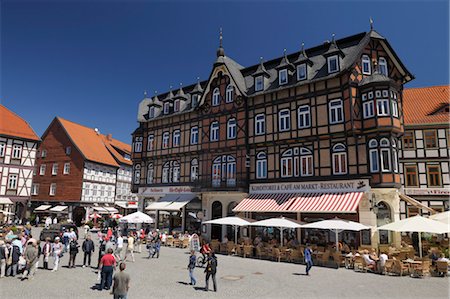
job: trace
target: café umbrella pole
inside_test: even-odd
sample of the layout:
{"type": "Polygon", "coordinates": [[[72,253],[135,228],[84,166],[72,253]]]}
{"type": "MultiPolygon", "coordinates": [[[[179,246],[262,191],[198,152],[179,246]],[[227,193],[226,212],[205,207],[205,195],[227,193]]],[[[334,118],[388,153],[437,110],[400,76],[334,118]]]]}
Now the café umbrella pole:
{"type": "Polygon", "coordinates": [[[422,232],[418,232],[418,236],[419,240],[418,239],[419,245],[419,257],[422,258],[422,253],[423,255],[422,248],[421,233],[422,232]]]}

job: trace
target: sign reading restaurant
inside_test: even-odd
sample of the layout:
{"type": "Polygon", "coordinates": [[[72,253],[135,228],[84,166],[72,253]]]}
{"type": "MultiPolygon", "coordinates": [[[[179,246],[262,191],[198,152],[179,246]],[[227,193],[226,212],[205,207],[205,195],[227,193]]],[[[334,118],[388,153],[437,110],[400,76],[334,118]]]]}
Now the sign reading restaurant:
{"type": "Polygon", "coordinates": [[[260,184],[250,184],[250,194],[284,193],[323,193],[327,192],[331,193],[344,192],[365,192],[370,190],[369,180],[365,179],[358,180],[349,180],[329,181],[307,182],[276,183],[260,184]]]}
{"type": "Polygon", "coordinates": [[[409,195],[438,195],[449,196],[450,194],[450,189],[448,188],[405,188],[405,193],[409,195]]]}
{"type": "Polygon", "coordinates": [[[174,194],[191,193],[192,191],[191,187],[187,186],[170,186],[168,187],[156,187],[142,188],[142,193],[140,189],[139,192],[142,195],[159,195],[174,194]]]}

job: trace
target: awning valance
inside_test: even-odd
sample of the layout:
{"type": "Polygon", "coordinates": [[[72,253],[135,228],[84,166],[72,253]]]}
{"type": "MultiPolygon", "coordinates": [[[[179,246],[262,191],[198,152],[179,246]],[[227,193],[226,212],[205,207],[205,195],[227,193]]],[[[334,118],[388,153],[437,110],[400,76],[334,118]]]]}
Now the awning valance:
{"type": "Polygon", "coordinates": [[[105,206],[106,207],[102,207],[107,211],[109,212],[107,213],[118,213],[118,210],[117,209],[113,207],[109,207],[105,206]]]}
{"type": "Polygon", "coordinates": [[[56,206],[52,208],[48,211],[55,212],[61,212],[65,211],[68,207],[69,206],[56,206]]]}
{"type": "Polygon", "coordinates": [[[318,213],[351,213],[356,211],[364,192],[347,192],[345,193],[314,193],[280,194],[253,194],[241,201],[233,210],[235,212],[295,212],[318,213]]]}
{"type": "Polygon", "coordinates": [[[166,206],[170,205],[171,202],[151,202],[146,208],[146,210],[161,210],[165,208],[166,206]]]}
{"type": "Polygon", "coordinates": [[[47,210],[52,206],[50,205],[42,205],[38,206],[38,207],[34,209],[34,212],[43,212],[47,210]]]}
{"type": "Polygon", "coordinates": [[[95,206],[92,208],[100,214],[109,214],[110,212],[102,207],[96,206],[95,206]]]}
{"type": "Polygon", "coordinates": [[[189,203],[189,201],[184,201],[180,202],[174,202],[168,205],[163,209],[166,211],[178,211],[182,209],[185,205],[189,203]]]}
{"type": "Polygon", "coordinates": [[[121,201],[123,202],[115,202],[115,206],[116,205],[122,208],[127,209],[138,209],[138,204],[134,202],[135,203],[128,203],[128,204],[127,206],[127,202],[121,201]]]}
{"type": "Polygon", "coordinates": [[[5,197],[0,197],[0,204],[10,205],[14,204],[13,203],[9,198],[5,197]]]}
{"type": "Polygon", "coordinates": [[[150,203],[146,208],[146,210],[153,210],[174,211],[178,211],[195,198],[196,198],[196,194],[192,193],[189,193],[185,194],[169,194],[163,197],[157,202],[150,203]]]}

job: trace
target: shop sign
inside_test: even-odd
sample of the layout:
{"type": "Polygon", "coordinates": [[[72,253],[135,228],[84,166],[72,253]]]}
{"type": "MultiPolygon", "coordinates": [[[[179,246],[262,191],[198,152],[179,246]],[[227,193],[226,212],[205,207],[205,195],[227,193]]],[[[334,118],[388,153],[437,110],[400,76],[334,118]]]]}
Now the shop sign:
{"type": "Polygon", "coordinates": [[[405,193],[408,195],[438,195],[449,196],[450,194],[450,189],[448,188],[405,188],[405,193]]]}
{"type": "Polygon", "coordinates": [[[370,190],[369,180],[365,179],[359,180],[350,180],[328,181],[306,182],[275,183],[261,184],[250,184],[250,194],[284,193],[311,193],[315,192],[319,193],[330,192],[366,192],[370,190]]]}
{"type": "Polygon", "coordinates": [[[188,186],[167,186],[169,187],[163,186],[165,187],[154,187],[142,188],[142,190],[143,191],[139,190],[141,195],[158,195],[175,194],[190,193],[192,192],[192,188],[188,186]]]}
{"type": "Polygon", "coordinates": [[[193,234],[191,237],[190,244],[190,250],[193,250],[197,252],[200,251],[200,243],[199,236],[197,234],[193,234]]]}

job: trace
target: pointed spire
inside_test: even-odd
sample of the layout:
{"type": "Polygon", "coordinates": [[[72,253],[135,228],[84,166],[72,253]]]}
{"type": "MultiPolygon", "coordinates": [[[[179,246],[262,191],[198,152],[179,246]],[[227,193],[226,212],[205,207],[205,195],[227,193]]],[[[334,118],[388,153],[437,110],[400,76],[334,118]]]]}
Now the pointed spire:
{"type": "Polygon", "coordinates": [[[260,63],[257,69],[253,74],[253,76],[261,75],[262,74],[268,77],[271,75],[267,72],[267,71],[264,65],[263,57],[261,55],[260,59],[260,63]]]}
{"type": "Polygon", "coordinates": [[[197,77],[197,83],[192,92],[195,93],[201,93],[203,92],[203,88],[201,86],[200,81],[200,77],[197,77]]]}
{"type": "Polygon", "coordinates": [[[172,90],[173,86],[171,85],[169,86],[170,90],[165,99],[167,100],[172,99],[174,95],[173,94],[172,90]]]}
{"type": "Polygon", "coordinates": [[[154,96],[152,100],[153,100],[154,103],[158,101],[159,101],[159,99],[157,95],[158,92],[155,90],[154,92],[154,96]]]}
{"type": "Polygon", "coordinates": [[[304,42],[302,42],[301,46],[300,53],[297,59],[294,63],[295,64],[299,64],[305,62],[306,62],[311,65],[313,64],[306,53],[306,51],[304,47],[304,42]]]}
{"type": "Polygon", "coordinates": [[[183,97],[184,99],[185,95],[185,94],[182,88],[182,85],[184,84],[180,83],[180,87],[176,95],[176,97],[183,97]]]}
{"type": "Polygon", "coordinates": [[[275,68],[279,69],[288,67],[289,68],[293,68],[293,66],[288,59],[286,52],[287,51],[286,48],[283,51],[283,57],[279,65],[275,68]]]}
{"type": "Polygon", "coordinates": [[[225,56],[225,54],[223,46],[223,36],[222,27],[220,27],[219,40],[219,48],[218,48],[216,53],[217,55],[217,57],[221,57],[225,56]]]}
{"type": "Polygon", "coordinates": [[[322,55],[326,56],[330,56],[334,54],[339,53],[340,56],[341,54],[341,57],[344,57],[345,55],[338,46],[335,39],[335,33],[332,34],[332,39],[330,43],[329,49],[322,55]]]}
{"type": "Polygon", "coordinates": [[[375,28],[373,28],[373,23],[374,23],[372,18],[371,16],[369,21],[370,23],[370,29],[371,31],[375,28]]]}

